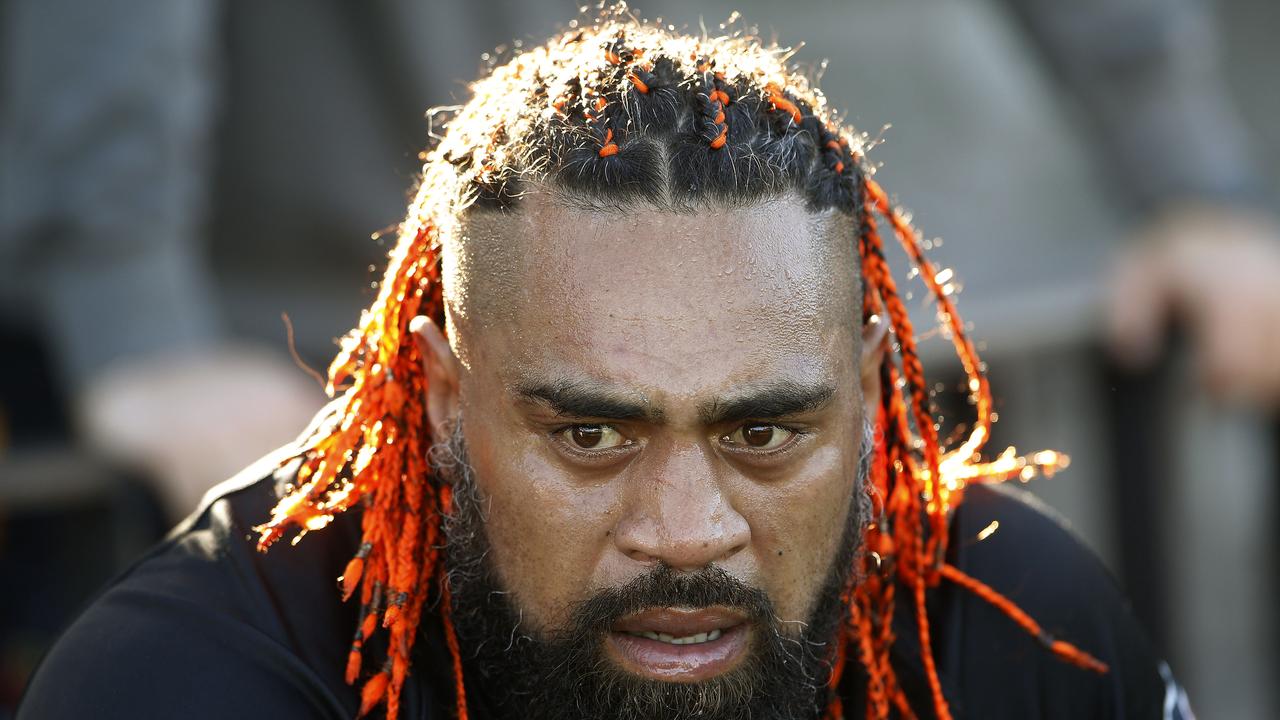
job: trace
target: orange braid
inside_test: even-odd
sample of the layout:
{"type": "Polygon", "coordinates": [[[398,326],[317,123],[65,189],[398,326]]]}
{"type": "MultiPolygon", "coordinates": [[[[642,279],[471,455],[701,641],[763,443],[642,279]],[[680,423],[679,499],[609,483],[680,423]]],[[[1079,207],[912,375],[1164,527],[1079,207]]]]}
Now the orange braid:
{"type": "MultiPolygon", "coordinates": [[[[913,519],[921,513],[921,499],[932,497],[940,456],[936,429],[929,405],[923,369],[915,343],[914,332],[908,312],[897,291],[883,254],[882,243],[877,231],[875,222],[868,211],[866,222],[867,247],[871,254],[875,280],[899,344],[904,376],[912,401],[911,406],[920,438],[926,479],[923,493],[899,492],[890,498],[901,498],[904,513],[909,515],[894,523],[898,531],[897,545],[905,574],[904,580],[911,586],[921,648],[932,648],[925,603],[925,593],[929,567],[923,530],[913,519]]],[[[949,720],[950,715],[931,652],[925,651],[922,656],[936,714],[939,720],[949,720]]],[[[945,535],[945,506],[930,502],[923,510],[931,520],[940,517],[945,535]]],[[[936,534],[938,525],[937,521],[929,523],[936,534]]],[[[904,483],[897,486],[905,489],[908,484],[904,483]]]]}
{"type": "MultiPolygon", "coordinates": [[[[327,421],[305,442],[297,488],[278,503],[269,522],[257,528],[259,549],[265,550],[292,529],[299,531],[294,540],[329,523],[335,515],[362,501],[366,505],[361,522],[361,544],[341,577],[342,596],[349,600],[359,588],[361,599],[360,621],[348,657],[345,679],[354,684],[361,675],[364,648],[374,633],[387,632],[388,652],[380,670],[365,680],[361,690],[361,715],[386,701],[388,719],[396,718],[424,603],[431,591],[440,592],[439,517],[448,507],[448,491],[434,482],[425,461],[427,433],[423,426],[426,380],[420,369],[421,357],[407,325],[417,315],[442,316],[435,226],[427,224],[396,247],[381,292],[357,329],[347,338],[329,371],[329,393],[343,392],[327,421]],[[379,452],[393,445],[400,451],[379,452]]],[[[465,713],[465,697],[458,697],[459,707],[465,713]]]]}
{"type": "Polygon", "coordinates": [[[599,124],[604,131],[601,141],[601,146],[598,151],[599,157],[603,158],[615,155],[619,152],[619,147],[613,140],[613,130],[603,126],[604,118],[604,111],[608,105],[604,95],[597,95],[591,109],[585,113],[585,117],[588,122],[599,124]]]}
{"type": "Polygon", "coordinates": [[[731,102],[728,94],[719,86],[724,77],[723,73],[717,72],[712,77],[710,83],[711,89],[709,93],[709,99],[712,104],[713,117],[712,122],[719,127],[719,133],[710,143],[710,148],[718,150],[726,145],[728,129],[725,110],[731,102]]]}
{"type": "MultiPolygon", "coordinates": [[[[847,149],[847,141],[828,140],[824,147],[838,154],[843,155],[847,149]]],[[[845,168],[845,164],[842,158],[836,161],[833,167],[835,174],[841,174],[845,168]]]]}
{"type": "Polygon", "coordinates": [[[802,121],[802,115],[797,105],[793,102],[785,97],[781,88],[775,84],[771,83],[766,86],[767,99],[771,109],[787,113],[798,126],[802,121]]]}
{"type": "MultiPolygon", "coordinates": [[[[927,589],[946,578],[994,605],[1040,641],[1059,658],[1091,671],[1106,672],[1105,664],[1071,644],[1053,638],[1010,600],[945,562],[949,518],[967,482],[991,482],[1038,470],[1047,473],[1065,465],[1066,458],[1047,451],[1033,455],[1030,461],[1012,456],[1012,448],[991,464],[979,462],[977,454],[988,437],[992,420],[990,388],[974,346],[966,335],[945,278],[925,256],[918,234],[878,184],[868,178],[863,183],[864,220],[859,242],[864,281],[864,314],[869,317],[884,311],[894,332],[900,367],[887,355],[881,366],[882,400],[876,422],[879,432],[868,482],[873,504],[873,521],[866,530],[863,581],[854,589],[846,632],[851,635],[838,643],[838,654],[854,648],[867,676],[867,718],[884,719],[893,711],[906,718],[916,717],[897,681],[890,659],[895,589],[900,583],[910,594],[933,715],[944,720],[952,717],[932,653],[931,631],[925,603],[927,589]],[[969,437],[959,448],[943,456],[910,318],[888,266],[875,216],[887,220],[937,302],[939,318],[951,338],[969,380],[977,417],[969,437]]],[[[831,682],[837,683],[845,661],[835,658],[831,682]]],[[[827,719],[839,719],[840,703],[831,703],[827,719]]],[[[770,100],[775,108],[787,110],[773,97],[781,94],[773,87],[770,100]]],[[[825,145],[836,152],[841,143],[825,145]]]]}
{"type": "Polygon", "coordinates": [[[451,598],[446,584],[442,605],[442,614],[446,641],[451,657],[455,681],[455,688],[457,703],[458,720],[467,720],[468,716],[463,674],[461,662],[461,652],[453,624],[451,598]]]}
{"type": "Polygon", "coordinates": [[[1088,670],[1100,673],[1108,672],[1108,666],[1090,654],[1069,643],[1057,639],[1043,630],[1039,624],[1010,600],[987,585],[949,564],[944,564],[941,568],[941,576],[955,583],[975,594],[1001,611],[1053,653],[1066,661],[1088,670]]]}

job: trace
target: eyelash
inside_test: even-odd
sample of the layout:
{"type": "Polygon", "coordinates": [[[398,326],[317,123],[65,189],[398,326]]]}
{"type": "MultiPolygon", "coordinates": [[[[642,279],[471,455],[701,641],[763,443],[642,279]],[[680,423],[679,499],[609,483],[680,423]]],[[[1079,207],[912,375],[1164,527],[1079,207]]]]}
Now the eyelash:
{"type": "Polygon", "coordinates": [[[745,427],[758,426],[768,426],[789,433],[790,437],[779,447],[768,450],[755,449],[745,445],[740,445],[733,448],[732,452],[744,453],[766,458],[787,453],[794,449],[800,438],[810,435],[810,431],[800,428],[776,422],[762,422],[748,421],[734,427],[732,431],[721,436],[721,439],[731,436],[745,427]]]}
{"type": "MultiPolygon", "coordinates": [[[[809,435],[810,431],[797,427],[775,422],[759,422],[747,421],[736,426],[728,433],[720,435],[717,439],[722,441],[745,427],[754,426],[768,426],[785,432],[790,435],[787,441],[779,447],[768,450],[759,450],[735,443],[730,452],[747,454],[766,458],[790,452],[800,439],[809,435]]],[[[569,452],[586,459],[602,459],[615,456],[630,449],[636,443],[629,439],[620,446],[596,450],[580,447],[564,436],[571,429],[583,427],[608,427],[621,434],[619,429],[607,423],[574,423],[558,427],[551,432],[551,436],[569,452]]],[[[721,442],[722,448],[727,444],[721,442]]]]}
{"type": "Polygon", "coordinates": [[[621,434],[617,427],[607,423],[574,423],[561,426],[551,432],[552,438],[570,453],[588,460],[601,460],[614,457],[627,451],[635,445],[634,441],[628,439],[621,445],[615,447],[600,449],[590,449],[580,447],[564,436],[569,431],[575,428],[590,427],[608,427],[621,434]]]}

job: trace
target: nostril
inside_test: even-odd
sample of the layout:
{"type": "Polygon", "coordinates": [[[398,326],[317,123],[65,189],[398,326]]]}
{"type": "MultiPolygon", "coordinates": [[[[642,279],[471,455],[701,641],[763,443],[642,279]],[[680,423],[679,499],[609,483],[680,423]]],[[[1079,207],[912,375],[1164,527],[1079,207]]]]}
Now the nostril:
{"type": "Polygon", "coordinates": [[[746,543],[741,543],[730,548],[720,559],[722,561],[727,560],[746,548],[746,543]]]}

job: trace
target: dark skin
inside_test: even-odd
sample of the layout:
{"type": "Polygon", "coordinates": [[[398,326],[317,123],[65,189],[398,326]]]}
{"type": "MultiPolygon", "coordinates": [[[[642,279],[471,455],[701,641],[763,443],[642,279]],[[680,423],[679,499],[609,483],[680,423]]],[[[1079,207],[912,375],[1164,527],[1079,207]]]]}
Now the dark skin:
{"type": "Polygon", "coordinates": [[[491,214],[464,222],[444,273],[450,338],[425,317],[414,321],[429,382],[427,410],[437,438],[460,415],[486,512],[493,564],[533,632],[562,628],[573,605],[600,589],[621,586],[658,562],[689,571],[713,564],[769,594],[784,627],[807,620],[834,557],[853,494],[865,418],[879,405],[878,366],[886,342],[883,322],[860,328],[856,252],[848,217],[810,214],[799,199],[782,198],[745,208],[679,213],[644,210],[607,212],[568,206],[551,193],[534,193],[503,215],[491,214]]]}

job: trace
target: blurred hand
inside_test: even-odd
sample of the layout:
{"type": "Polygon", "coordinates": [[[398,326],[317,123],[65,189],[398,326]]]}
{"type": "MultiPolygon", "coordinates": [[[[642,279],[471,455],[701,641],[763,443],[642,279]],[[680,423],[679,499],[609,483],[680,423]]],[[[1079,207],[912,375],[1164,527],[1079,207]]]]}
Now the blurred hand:
{"type": "Polygon", "coordinates": [[[95,379],[78,400],[76,409],[81,435],[91,448],[145,471],[160,482],[159,493],[171,517],[180,518],[195,509],[204,492],[265,453],[295,438],[326,399],[316,382],[283,357],[247,347],[222,347],[206,352],[152,358],[108,370],[95,379]]]}
{"type": "Polygon", "coordinates": [[[1146,366],[1158,359],[1169,323],[1177,322],[1189,335],[1198,372],[1212,394],[1224,401],[1258,407],[1273,407],[1280,403],[1280,232],[1266,217],[1241,210],[1194,206],[1173,208],[1148,225],[1118,260],[1111,275],[1108,321],[1111,345],[1119,360],[1130,366],[1146,366]]]}

